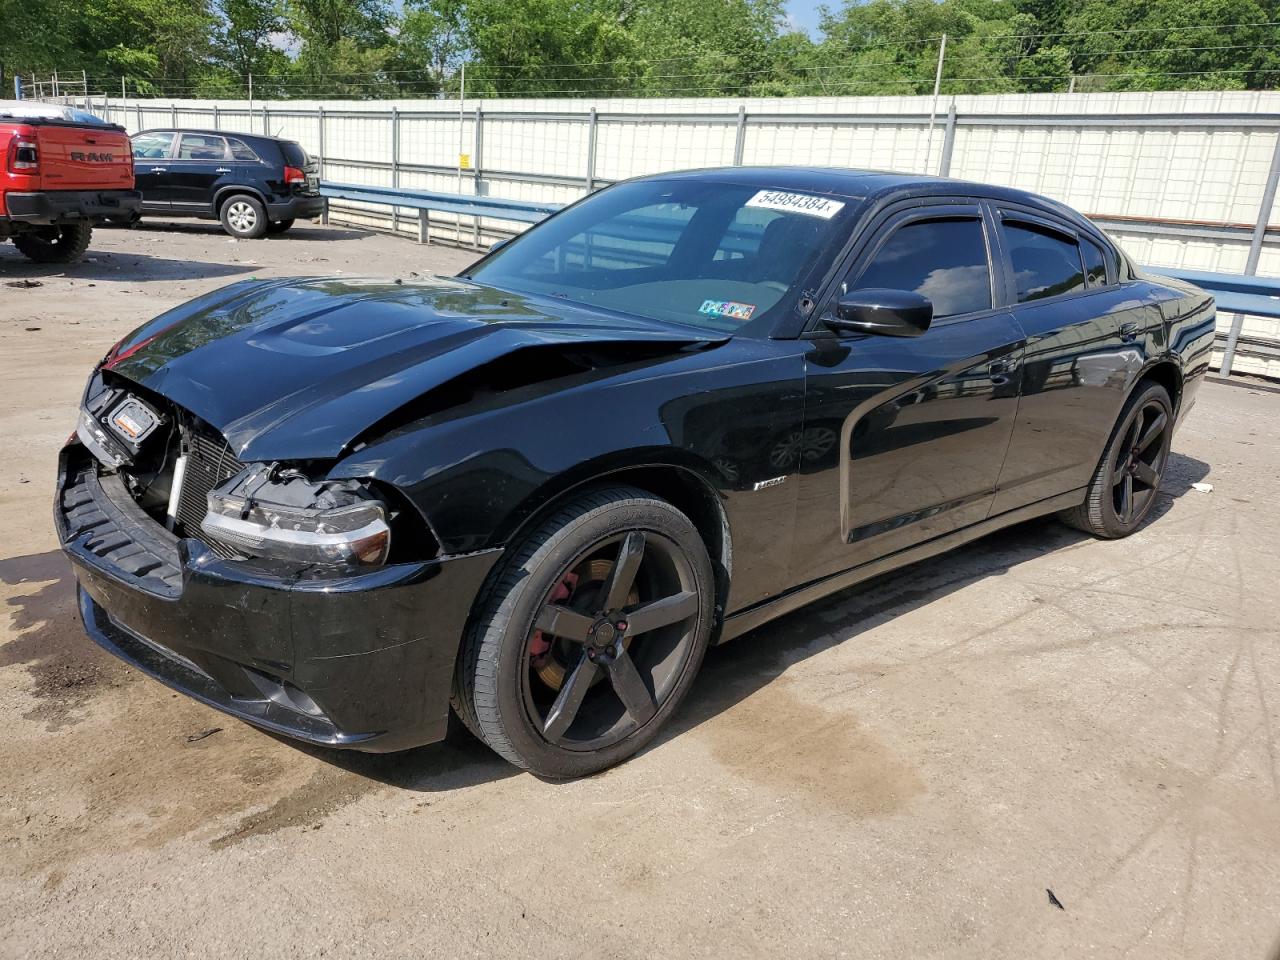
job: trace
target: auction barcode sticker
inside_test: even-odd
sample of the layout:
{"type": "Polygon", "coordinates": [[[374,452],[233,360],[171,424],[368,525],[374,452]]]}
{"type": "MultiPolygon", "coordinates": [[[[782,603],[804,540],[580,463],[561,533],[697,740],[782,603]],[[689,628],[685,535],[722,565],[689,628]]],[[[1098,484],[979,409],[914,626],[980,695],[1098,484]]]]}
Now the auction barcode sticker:
{"type": "Polygon", "coordinates": [[[830,219],[844,207],[844,202],[830,199],[825,197],[771,190],[760,190],[748,201],[745,206],[798,213],[823,219],[830,219]]]}

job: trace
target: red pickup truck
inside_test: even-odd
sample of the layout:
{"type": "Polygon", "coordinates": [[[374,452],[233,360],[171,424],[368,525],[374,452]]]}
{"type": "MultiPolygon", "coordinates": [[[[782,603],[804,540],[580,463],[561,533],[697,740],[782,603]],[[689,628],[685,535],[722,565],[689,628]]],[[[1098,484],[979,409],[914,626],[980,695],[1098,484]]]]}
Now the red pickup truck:
{"type": "Polygon", "coordinates": [[[0,101],[0,242],[9,238],[27,258],[44,263],[67,263],[81,256],[89,244],[93,223],[107,218],[129,220],[141,209],[141,193],[134,189],[131,144],[123,127],[108,124],[93,115],[70,107],[23,101],[0,101]]]}

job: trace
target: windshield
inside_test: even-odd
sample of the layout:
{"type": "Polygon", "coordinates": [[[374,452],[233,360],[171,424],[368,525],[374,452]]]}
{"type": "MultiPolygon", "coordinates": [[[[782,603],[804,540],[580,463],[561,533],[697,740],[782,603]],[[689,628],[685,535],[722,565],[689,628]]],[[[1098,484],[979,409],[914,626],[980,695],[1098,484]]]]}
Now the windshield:
{"type": "Polygon", "coordinates": [[[704,180],[661,180],[626,183],[607,189],[543,223],[500,249],[467,275],[470,279],[517,293],[558,297],[578,303],[723,332],[766,333],[780,314],[792,306],[810,275],[838,252],[838,238],[857,204],[850,198],[704,180]]]}

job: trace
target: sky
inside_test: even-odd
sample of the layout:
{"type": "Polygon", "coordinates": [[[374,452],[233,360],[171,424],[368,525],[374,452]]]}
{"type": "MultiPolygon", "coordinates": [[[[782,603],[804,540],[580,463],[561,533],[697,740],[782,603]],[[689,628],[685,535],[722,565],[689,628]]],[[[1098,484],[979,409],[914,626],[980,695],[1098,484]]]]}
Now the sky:
{"type": "MultiPolygon", "coordinates": [[[[808,33],[816,39],[817,38],[819,22],[818,7],[821,0],[787,0],[785,6],[789,19],[794,26],[808,33]]],[[[829,6],[839,6],[834,3],[828,3],[829,6]]]]}

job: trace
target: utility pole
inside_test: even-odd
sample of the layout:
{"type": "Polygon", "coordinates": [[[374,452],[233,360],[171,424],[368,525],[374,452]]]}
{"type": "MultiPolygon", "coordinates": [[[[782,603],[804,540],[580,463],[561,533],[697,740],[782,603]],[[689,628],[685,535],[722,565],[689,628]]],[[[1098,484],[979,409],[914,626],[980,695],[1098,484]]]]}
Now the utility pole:
{"type": "MultiPolygon", "coordinates": [[[[459,130],[457,168],[457,183],[456,192],[461,195],[463,174],[462,165],[462,155],[464,146],[465,106],[465,61],[461,64],[460,75],[459,118],[459,130]]],[[[457,226],[456,243],[461,246],[461,223],[462,215],[458,214],[456,218],[457,226]]]]}
{"type": "Polygon", "coordinates": [[[1069,79],[1069,87],[1067,92],[1074,95],[1076,82],[1076,77],[1073,73],[1069,79]]]}
{"type": "Polygon", "coordinates": [[[247,78],[248,82],[248,110],[250,123],[252,122],[253,108],[253,77],[252,73],[249,73],[247,78]]]}
{"type": "Polygon", "coordinates": [[[933,99],[928,127],[924,165],[924,172],[928,174],[931,154],[932,136],[934,128],[944,63],[947,35],[943,33],[940,41],[933,93],[933,99]]]}

